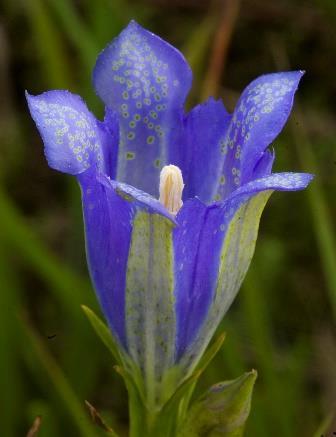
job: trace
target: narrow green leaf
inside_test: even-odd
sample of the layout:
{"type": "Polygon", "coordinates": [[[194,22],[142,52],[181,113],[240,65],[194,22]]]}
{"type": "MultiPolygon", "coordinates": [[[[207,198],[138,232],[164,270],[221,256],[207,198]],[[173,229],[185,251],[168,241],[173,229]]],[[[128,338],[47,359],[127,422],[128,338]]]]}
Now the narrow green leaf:
{"type": "Polygon", "coordinates": [[[226,337],[226,333],[224,332],[225,333],[221,333],[213,343],[207,350],[204,354],[199,363],[197,367],[202,373],[208,366],[217,354],[222,346],[224,341],[226,337]]]}
{"type": "Polygon", "coordinates": [[[3,237],[10,247],[23,258],[26,263],[42,278],[46,281],[50,290],[54,292],[56,296],[72,317],[78,321],[80,314],[75,306],[85,299],[87,303],[94,307],[96,303],[90,284],[75,274],[63,264],[45,247],[43,243],[27,224],[7,195],[0,188],[0,226],[3,237]]]}
{"type": "MultiPolygon", "coordinates": [[[[203,373],[216,355],[219,351],[226,337],[226,333],[221,333],[213,343],[207,350],[201,359],[199,363],[196,368],[199,372],[203,373]]],[[[181,402],[180,409],[180,415],[179,413],[180,420],[183,420],[185,416],[187,410],[193,393],[197,383],[197,379],[190,385],[189,389],[184,397],[181,402]]]]}
{"type": "Polygon", "coordinates": [[[93,34],[95,35],[95,38],[101,45],[100,49],[109,41],[117,35],[128,22],[131,17],[137,17],[138,20],[140,16],[133,12],[134,2],[132,2],[132,7],[127,0],[101,0],[97,2],[92,2],[92,0],[86,0],[86,13],[89,20],[89,25],[93,34]]]}
{"type": "Polygon", "coordinates": [[[19,282],[20,278],[16,277],[13,269],[14,265],[8,257],[8,250],[4,247],[1,229],[0,232],[0,279],[1,283],[0,302],[1,313],[0,322],[0,385],[1,389],[0,394],[1,416],[1,434],[7,437],[14,437],[18,432],[18,417],[22,413],[23,403],[23,379],[20,370],[20,339],[17,330],[16,321],[13,317],[13,313],[19,304],[21,288],[19,282]]]}
{"type": "MultiPolygon", "coordinates": [[[[325,193],[321,183],[320,178],[316,178],[311,186],[306,192],[306,195],[309,205],[318,247],[321,262],[321,266],[323,270],[327,286],[327,290],[329,294],[329,298],[333,313],[334,318],[336,321],[336,276],[335,272],[336,258],[336,243],[334,222],[327,202],[325,193]]],[[[293,127],[293,136],[295,140],[300,160],[302,164],[302,168],[312,171],[316,174],[320,173],[313,150],[313,148],[306,133],[302,131],[304,128],[304,121],[301,116],[300,123],[301,131],[297,129],[297,126],[293,127]]]]}
{"type": "Polygon", "coordinates": [[[138,437],[143,435],[147,435],[149,411],[147,410],[145,400],[141,391],[134,380],[134,379],[127,371],[124,367],[118,366],[114,366],[115,371],[123,377],[128,392],[129,398],[129,406],[130,428],[130,437],[138,437]]]}
{"type": "Polygon", "coordinates": [[[35,356],[36,360],[48,375],[56,391],[62,400],[66,410],[76,426],[79,432],[79,435],[85,437],[91,437],[99,434],[95,430],[84,410],[83,405],[78,399],[71,386],[60,368],[43,343],[37,332],[30,326],[28,322],[21,318],[17,318],[20,324],[20,330],[22,335],[26,340],[28,346],[35,356]]]}
{"type": "MultiPolygon", "coordinates": [[[[17,261],[25,265],[25,269],[30,269],[35,276],[42,279],[47,290],[51,292],[51,302],[57,305],[61,313],[67,321],[67,327],[63,328],[67,330],[64,348],[68,352],[61,356],[62,366],[68,374],[72,375],[72,383],[78,386],[84,395],[86,391],[91,389],[95,378],[94,374],[98,372],[97,364],[99,360],[99,354],[93,354],[87,365],[78,367],[79,361],[96,341],[93,333],[82,314],[79,305],[85,303],[95,308],[97,303],[89,281],[76,274],[73,269],[63,262],[48,249],[4,191],[0,187],[0,222],[1,244],[6,246],[5,259],[13,254],[17,261]],[[86,338],[85,342],[78,341],[79,338],[86,338]]],[[[9,288],[10,298],[15,298],[15,291],[9,288]]],[[[20,393],[18,390],[15,403],[19,403],[20,393]]],[[[1,301],[7,294],[2,293],[1,301]]],[[[0,281],[5,286],[4,279],[0,281]]],[[[19,274],[16,279],[21,279],[19,274]]],[[[19,378],[15,378],[18,383],[19,378]]]]}
{"type": "Polygon", "coordinates": [[[174,436],[174,426],[176,426],[176,419],[182,398],[187,394],[191,386],[196,383],[202,372],[200,370],[196,371],[179,386],[175,392],[162,408],[157,416],[153,427],[150,435],[153,437],[157,437],[161,436],[163,437],[174,436]]]}
{"type": "Polygon", "coordinates": [[[67,61],[64,55],[65,52],[61,35],[55,27],[52,19],[44,1],[40,0],[35,0],[28,2],[24,2],[26,13],[30,22],[32,34],[35,40],[37,51],[40,55],[41,59],[41,68],[44,69],[44,77],[50,87],[57,88],[68,88],[71,81],[69,69],[67,61]]]}
{"type": "Polygon", "coordinates": [[[278,412],[284,402],[282,386],[283,388],[287,381],[280,381],[278,371],[274,365],[275,356],[274,344],[272,336],[272,326],[268,303],[269,295],[258,280],[258,273],[257,266],[254,264],[249,271],[242,289],[241,298],[243,318],[247,326],[246,330],[253,339],[255,346],[255,360],[258,364],[258,367],[265,383],[266,390],[264,396],[268,401],[267,413],[264,408],[259,410],[263,422],[268,423],[268,427],[276,426],[280,434],[284,437],[289,437],[290,433],[289,417],[280,417],[278,412]]]}
{"type": "Polygon", "coordinates": [[[117,344],[116,340],[114,339],[110,330],[92,310],[84,305],[82,305],[82,309],[89,320],[92,326],[96,333],[100,338],[107,348],[108,348],[119,365],[123,365],[123,360],[120,354],[117,344]]]}
{"type": "Polygon", "coordinates": [[[67,0],[48,0],[55,14],[58,18],[62,28],[70,41],[79,53],[83,67],[87,68],[88,72],[91,71],[94,62],[100,50],[93,36],[82,20],[80,18],[75,8],[74,3],[67,0]]]}
{"type": "Polygon", "coordinates": [[[242,374],[245,368],[245,364],[242,349],[243,346],[240,337],[239,332],[237,332],[237,328],[232,316],[230,312],[225,317],[221,324],[221,328],[225,328],[227,335],[225,342],[225,347],[222,348],[219,353],[216,362],[216,366],[214,370],[216,374],[217,378],[215,379],[221,379],[221,375],[223,374],[223,368],[228,376],[232,377],[236,374],[242,374]]]}
{"type": "Polygon", "coordinates": [[[142,378],[139,370],[135,363],[122,352],[108,327],[103,323],[95,313],[86,306],[82,305],[82,309],[88,318],[93,328],[102,341],[110,351],[118,364],[118,365],[113,368],[123,377],[129,396],[130,426],[130,437],[144,435],[146,424],[145,420],[147,416],[146,409],[146,403],[143,389],[142,378]]]}

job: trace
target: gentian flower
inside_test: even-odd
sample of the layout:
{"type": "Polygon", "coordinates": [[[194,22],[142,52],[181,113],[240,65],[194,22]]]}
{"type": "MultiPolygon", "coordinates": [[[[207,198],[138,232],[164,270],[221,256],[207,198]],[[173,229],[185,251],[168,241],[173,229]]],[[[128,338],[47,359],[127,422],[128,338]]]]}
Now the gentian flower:
{"type": "Polygon", "coordinates": [[[191,85],[192,75],[186,60],[178,50],[132,21],[99,55],[93,73],[94,88],[106,107],[104,121],[97,120],[78,96],[66,91],[49,91],[37,96],[27,95],[30,112],[41,134],[49,167],[75,176],[81,186],[88,262],[92,280],[102,309],[119,347],[139,368],[143,377],[149,404],[161,404],[167,397],[159,385],[175,368],[177,385],[190,373],[203,353],[220,321],[236,296],[250,263],[254,251],[260,217],[268,198],[274,190],[290,191],[304,189],[313,177],[307,173],[271,173],[275,154],[268,147],[282,129],[291,111],[295,91],[303,73],[298,71],[269,74],[257,78],[244,90],[233,113],[229,114],[221,101],[211,98],[185,114],[184,103],[191,85]]]}

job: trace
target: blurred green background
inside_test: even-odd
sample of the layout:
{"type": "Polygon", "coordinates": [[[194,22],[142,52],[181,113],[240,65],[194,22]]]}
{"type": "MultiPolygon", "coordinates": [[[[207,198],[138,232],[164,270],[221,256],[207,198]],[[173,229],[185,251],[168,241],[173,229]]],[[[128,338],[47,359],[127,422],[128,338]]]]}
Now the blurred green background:
{"type": "Polygon", "coordinates": [[[228,332],[224,346],[204,376],[201,389],[221,380],[233,378],[254,367],[259,373],[246,435],[254,437],[331,436],[336,429],[335,413],[336,399],[336,240],[335,236],[336,104],[336,4],[335,0],[216,0],[212,2],[203,0],[2,0],[0,7],[0,368],[0,435],[7,437],[26,435],[36,415],[42,415],[41,437],[95,435],[84,402],[88,399],[122,435],[127,435],[128,418],[126,393],[108,352],[94,334],[80,307],[82,302],[99,312],[86,270],[79,190],[74,180],[49,169],[43,156],[42,142],[28,113],[24,97],[24,89],[36,94],[48,89],[65,88],[82,95],[96,114],[101,116],[103,109],[91,86],[91,72],[98,52],[133,18],[182,50],[194,70],[194,81],[188,107],[212,95],[223,98],[228,109],[232,110],[238,95],[246,84],[262,73],[290,69],[306,69],[289,123],[274,145],[277,153],[276,170],[310,171],[316,174],[316,180],[306,192],[274,194],[263,216],[255,257],[241,292],[219,328],[228,332]]]}

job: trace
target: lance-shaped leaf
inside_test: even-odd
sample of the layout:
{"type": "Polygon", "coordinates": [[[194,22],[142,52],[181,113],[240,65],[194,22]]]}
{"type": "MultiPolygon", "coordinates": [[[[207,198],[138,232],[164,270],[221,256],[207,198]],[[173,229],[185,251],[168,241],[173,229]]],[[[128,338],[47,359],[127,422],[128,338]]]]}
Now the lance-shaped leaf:
{"type": "Polygon", "coordinates": [[[82,304],[82,309],[90,322],[93,328],[96,333],[100,338],[105,345],[110,351],[117,363],[120,365],[122,364],[122,357],[118,349],[118,345],[111,332],[108,328],[92,310],[86,306],[82,304]]]}
{"type": "Polygon", "coordinates": [[[220,383],[213,386],[193,404],[183,425],[178,435],[180,437],[218,437],[222,436],[229,437],[239,437],[243,435],[244,427],[250,411],[252,393],[254,384],[258,373],[253,369],[252,371],[243,375],[237,379],[220,383]]]}
{"type": "MultiPolygon", "coordinates": [[[[222,333],[206,351],[200,360],[197,366],[197,370],[200,377],[208,366],[219,351],[225,339],[226,334],[222,333]]],[[[196,380],[189,386],[188,390],[182,400],[179,409],[180,414],[180,418],[184,418],[184,417],[189,406],[190,401],[195,390],[198,379],[194,379],[196,380]]]]}

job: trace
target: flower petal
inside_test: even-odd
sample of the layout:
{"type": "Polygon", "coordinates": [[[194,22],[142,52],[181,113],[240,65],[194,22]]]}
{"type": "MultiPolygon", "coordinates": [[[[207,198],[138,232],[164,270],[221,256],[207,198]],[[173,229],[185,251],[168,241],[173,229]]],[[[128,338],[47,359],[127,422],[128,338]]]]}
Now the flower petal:
{"type": "Polygon", "coordinates": [[[177,335],[176,354],[178,360],[195,338],[208,313],[213,298],[213,294],[217,280],[218,266],[223,237],[223,233],[218,231],[223,220],[221,209],[218,205],[207,206],[197,199],[191,199],[185,203],[176,218],[179,225],[174,230],[175,278],[176,283],[175,290],[177,326],[177,335]]]}
{"type": "Polygon", "coordinates": [[[146,377],[148,384],[160,379],[165,369],[173,365],[175,350],[175,312],[173,298],[174,277],[173,273],[172,229],[175,225],[174,220],[158,201],[147,194],[125,184],[116,182],[101,174],[96,180],[90,173],[79,177],[82,188],[86,234],[87,252],[91,275],[104,313],[114,334],[141,369],[146,377]]]}
{"type": "Polygon", "coordinates": [[[223,204],[223,208],[227,208],[231,203],[243,198],[243,196],[249,196],[252,194],[265,190],[290,191],[302,190],[307,187],[312,180],[314,175],[307,173],[303,173],[284,172],[280,173],[273,173],[268,176],[251,181],[235,190],[226,200],[223,204]]]}
{"type": "Polygon", "coordinates": [[[272,151],[267,149],[256,164],[252,172],[252,180],[261,178],[267,176],[271,174],[274,161],[275,157],[275,154],[273,150],[272,151]]]}
{"type": "Polygon", "coordinates": [[[218,195],[223,199],[239,186],[253,179],[253,169],[262,156],[266,148],[276,137],[282,129],[290,113],[293,103],[294,95],[303,72],[299,71],[269,74],[259,77],[248,86],[241,95],[234,112],[230,126],[222,140],[224,163],[218,182],[218,195]],[[220,177],[225,178],[225,184],[219,184],[220,177]]]}
{"type": "Polygon", "coordinates": [[[206,102],[195,107],[187,116],[185,122],[185,138],[183,146],[183,156],[181,160],[177,162],[182,171],[183,176],[185,183],[184,196],[185,200],[196,196],[206,203],[213,201],[218,187],[218,176],[222,168],[222,155],[219,141],[224,135],[228,127],[231,117],[226,110],[222,102],[209,98],[206,102]]]}
{"type": "Polygon", "coordinates": [[[117,164],[119,145],[119,126],[117,117],[114,111],[110,110],[106,108],[105,116],[103,122],[98,122],[101,134],[101,138],[104,160],[105,166],[104,173],[112,179],[116,179],[117,164]]]}
{"type": "Polygon", "coordinates": [[[279,173],[251,182],[239,188],[224,202],[207,206],[196,200],[187,201],[176,218],[179,225],[174,231],[174,244],[176,288],[175,292],[177,325],[177,358],[187,370],[205,349],[214,331],[236,295],[247,270],[254,251],[260,217],[269,196],[275,190],[296,190],[305,188],[312,178],[310,174],[279,173]]]}
{"type": "Polygon", "coordinates": [[[132,229],[132,206],[117,194],[114,189],[109,189],[95,178],[95,174],[89,170],[78,178],[82,189],[82,198],[85,227],[86,247],[87,257],[90,274],[102,309],[110,327],[117,340],[127,351],[127,343],[125,325],[125,276],[132,229]]]}
{"type": "Polygon", "coordinates": [[[107,46],[99,56],[93,74],[94,85],[97,92],[106,105],[118,114],[120,129],[120,138],[117,179],[128,183],[156,196],[158,195],[158,187],[159,173],[162,166],[171,162],[170,150],[176,150],[180,145],[180,137],[182,130],[182,122],[183,104],[191,83],[191,71],[181,53],[169,44],[132,21],[111,44],[107,46]]]}
{"type": "MultiPolygon", "coordinates": [[[[208,210],[208,229],[204,230],[199,238],[200,244],[209,250],[211,243],[215,246],[214,254],[210,251],[200,254],[194,267],[194,282],[199,284],[198,288],[193,285],[192,293],[188,300],[191,311],[187,309],[188,335],[187,342],[181,334],[177,336],[179,342],[178,357],[180,366],[188,372],[192,369],[204,351],[223,316],[231,304],[239,289],[250,263],[254,250],[261,213],[271,192],[270,191],[260,193],[245,203],[239,208],[237,204],[235,210],[221,211],[219,206],[208,210]],[[211,268],[205,269],[203,265],[209,262],[209,256],[211,256],[211,268]],[[206,308],[202,308],[202,303],[206,308]]],[[[182,326],[178,318],[178,333],[185,329],[185,320],[182,326]]]]}
{"type": "Polygon", "coordinates": [[[39,96],[26,95],[30,111],[44,142],[46,157],[50,166],[57,170],[74,175],[78,175],[92,166],[101,170],[107,171],[111,171],[111,166],[117,163],[110,163],[105,169],[105,163],[110,161],[109,154],[109,150],[114,148],[114,141],[108,132],[102,130],[100,125],[88,109],[80,97],[63,90],[45,92],[39,96]],[[103,145],[109,144],[108,148],[103,145]]]}
{"type": "Polygon", "coordinates": [[[109,178],[102,174],[96,176],[100,182],[108,188],[114,189],[118,195],[122,197],[129,202],[133,202],[137,205],[141,205],[141,209],[147,210],[150,213],[159,214],[165,217],[169,220],[174,224],[176,223],[174,218],[167,210],[160,201],[150,195],[127,184],[113,180],[109,178]]]}

